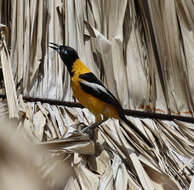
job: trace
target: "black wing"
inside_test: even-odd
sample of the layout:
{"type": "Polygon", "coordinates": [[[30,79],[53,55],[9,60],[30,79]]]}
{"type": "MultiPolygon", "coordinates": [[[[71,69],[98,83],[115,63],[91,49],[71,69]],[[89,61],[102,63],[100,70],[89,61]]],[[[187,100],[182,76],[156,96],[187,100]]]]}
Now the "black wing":
{"type": "Polygon", "coordinates": [[[148,146],[153,147],[153,146],[141,131],[132,123],[126,118],[123,112],[123,110],[119,102],[118,101],[111,92],[107,89],[105,87],[102,83],[94,74],[90,72],[91,73],[81,74],[79,77],[84,80],[79,82],[82,89],[83,90],[87,93],[88,93],[101,100],[111,105],[112,105],[118,109],[119,117],[136,132],[148,145],[148,146]]]}
{"type": "Polygon", "coordinates": [[[113,106],[119,108],[117,109],[122,109],[121,105],[111,92],[107,89],[106,88],[102,83],[94,74],[90,72],[90,73],[83,74],[79,75],[79,78],[83,79],[83,81],[80,81],[80,85],[82,89],[83,90],[87,93],[88,93],[101,100],[113,106]]]}
{"type": "Polygon", "coordinates": [[[89,82],[98,84],[104,87],[104,86],[100,80],[91,72],[89,72],[87,73],[78,75],[80,76],[78,77],[84,80],[89,82]]]}

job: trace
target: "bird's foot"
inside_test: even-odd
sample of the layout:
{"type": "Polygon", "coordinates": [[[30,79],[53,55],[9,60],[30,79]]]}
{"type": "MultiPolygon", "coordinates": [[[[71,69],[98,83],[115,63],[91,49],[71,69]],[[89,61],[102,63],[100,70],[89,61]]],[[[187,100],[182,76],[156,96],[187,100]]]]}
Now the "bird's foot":
{"type": "Polygon", "coordinates": [[[93,123],[94,124],[84,127],[81,131],[81,132],[86,133],[88,134],[91,139],[93,139],[95,135],[95,132],[98,127],[99,126],[105,121],[108,119],[103,119],[102,121],[93,123]]]}
{"type": "Polygon", "coordinates": [[[81,131],[85,128],[89,126],[85,124],[86,123],[80,122],[77,127],[78,127],[78,130],[81,131]]]}
{"type": "Polygon", "coordinates": [[[98,123],[94,123],[94,124],[84,127],[81,131],[84,133],[87,133],[91,130],[95,130],[97,126],[98,128],[99,124],[98,123]]]}
{"type": "Polygon", "coordinates": [[[87,133],[90,138],[90,139],[94,139],[95,134],[95,130],[99,125],[99,123],[95,123],[93,124],[85,127],[81,130],[83,133],[87,133]]]}

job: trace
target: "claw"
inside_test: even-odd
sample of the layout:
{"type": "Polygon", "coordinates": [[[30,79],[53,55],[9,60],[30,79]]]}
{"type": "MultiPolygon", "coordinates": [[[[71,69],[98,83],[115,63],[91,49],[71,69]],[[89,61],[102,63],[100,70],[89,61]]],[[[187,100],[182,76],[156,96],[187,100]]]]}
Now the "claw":
{"type": "Polygon", "coordinates": [[[94,128],[90,126],[88,126],[84,127],[81,131],[82,133],[87,134],[88,134],[88,135],[90,139],[94,139],[95,133],[95,128],[94,128]]]}
{"type": "Polygon", "coordinates": [[[84,127],[81,131],[84,133],[88,133],[89,131],[94,130],[97,126],[98,128],[98,124],[94,123],[96,124],[93,124],[89,126],[84,127]]]}

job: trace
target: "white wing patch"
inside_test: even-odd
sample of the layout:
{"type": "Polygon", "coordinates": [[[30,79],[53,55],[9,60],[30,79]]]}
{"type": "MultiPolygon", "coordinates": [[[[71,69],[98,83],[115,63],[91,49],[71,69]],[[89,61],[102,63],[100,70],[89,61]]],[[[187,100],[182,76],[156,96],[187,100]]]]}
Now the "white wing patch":
{"type": "Polygon", "coordinates": [[[99,99],[107,103],[115,106],[119,108],[117,109],[121,109],[121,107],[119,103],[113,95],[102,85],[98,83],[88,81],[84,80],[79,82],[81,83],[80,84],[84,91],[89,93],[99,99]]]}
{"type": "Polygon", "coordinates": [[[106,93],[109,97],[110,95],[106,89],[107,88],[105,88],[102,86],[96,83],[93,83],[85,81],[81,81],[81,83],[82,83],[87,86],[88,86],[99,93],[102,92],[106,93]]]}

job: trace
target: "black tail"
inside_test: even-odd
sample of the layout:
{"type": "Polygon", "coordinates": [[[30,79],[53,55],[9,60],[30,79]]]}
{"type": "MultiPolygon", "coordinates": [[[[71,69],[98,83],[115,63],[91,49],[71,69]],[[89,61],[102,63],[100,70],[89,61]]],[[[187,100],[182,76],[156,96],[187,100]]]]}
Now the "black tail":
{"type": "Polygon", "coordinates": [[[136,132],[144,141],[151,149],[153,146],[150,142],[140,130],[131,122],[124,116],[126,115],[121,114],[120,117],[121,121],[122,120],[136,132]]]}

